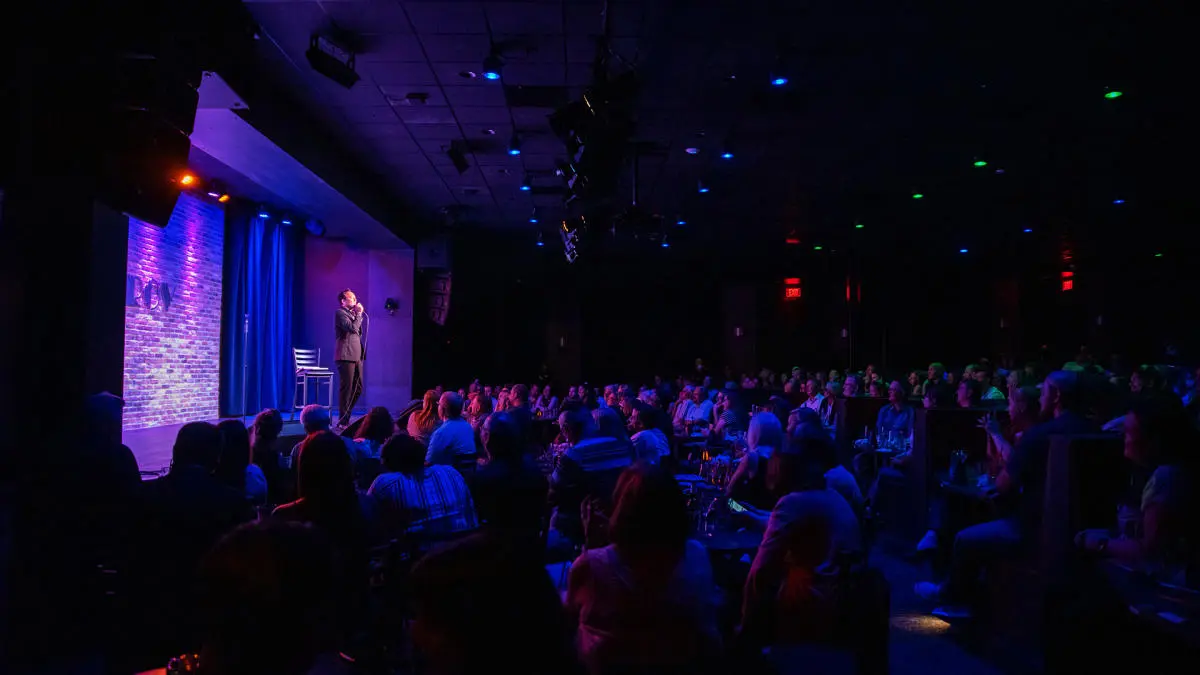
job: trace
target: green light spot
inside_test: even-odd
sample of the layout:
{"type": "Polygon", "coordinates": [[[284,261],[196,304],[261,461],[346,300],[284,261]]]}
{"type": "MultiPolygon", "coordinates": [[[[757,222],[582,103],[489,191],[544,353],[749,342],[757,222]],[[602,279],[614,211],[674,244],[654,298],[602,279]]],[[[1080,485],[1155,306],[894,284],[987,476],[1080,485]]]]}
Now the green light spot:
{"type": "Polygon", "coordinates": [[[914,193],[912,196],[913,199],[921,199],[925,196],[921,193],[914,193]]]}
{"type": "Polygon", "coordinates": [[[1159,258],[1163,257],[1163,254],[1161,253],[1156,253],[1154,257],[1159,258]]]}
{"type": "Polygon", "coordinates": [[[1105,94],[1105,99],[1114,99],[1119,98],[1123,96],[1123,92],[1119,91],[1110,91],[1105,94]]]}
{"type": "Polygon", "coordinates": [[[855,225],[855,229],[864,229],[865,226],[862,224],[860,223],[855,225]]]}
{"type": "Polygon", "coordinates": [[[983,167],[987,166],[988,163],[986,161],[978,160],[979,161],[975,161],[973,165],[976,167],[983,167]]]}
{"type": "Polygon", "coordinates": [[[818,251],[822,250],[823,247],[819,245],[813,247],[813,250],[818,251]]]}

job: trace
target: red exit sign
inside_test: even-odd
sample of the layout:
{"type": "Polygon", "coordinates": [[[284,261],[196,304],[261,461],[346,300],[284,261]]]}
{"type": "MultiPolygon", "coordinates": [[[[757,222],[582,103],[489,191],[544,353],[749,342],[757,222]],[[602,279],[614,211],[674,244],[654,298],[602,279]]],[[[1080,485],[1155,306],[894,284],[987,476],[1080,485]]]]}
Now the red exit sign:
{"type": "Polygon", "coordinates": [[[793,300],[801,298],[801,288],[788,287],[790,288],[785,288],[785,292],[784,296],[786,300],[793,300]]]}

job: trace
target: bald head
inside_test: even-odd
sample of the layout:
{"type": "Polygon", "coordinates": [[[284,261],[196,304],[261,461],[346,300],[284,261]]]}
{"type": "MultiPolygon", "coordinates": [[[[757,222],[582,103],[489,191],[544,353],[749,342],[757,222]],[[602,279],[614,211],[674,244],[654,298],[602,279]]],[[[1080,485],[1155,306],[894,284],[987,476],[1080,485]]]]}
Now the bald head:
{"type": "Polygon", "coordinates": [[[445,392],[440,397],[438,410],[440,418],[443,420],[457,419],[462,415],[463,399],[455,392],[445,392]]]}

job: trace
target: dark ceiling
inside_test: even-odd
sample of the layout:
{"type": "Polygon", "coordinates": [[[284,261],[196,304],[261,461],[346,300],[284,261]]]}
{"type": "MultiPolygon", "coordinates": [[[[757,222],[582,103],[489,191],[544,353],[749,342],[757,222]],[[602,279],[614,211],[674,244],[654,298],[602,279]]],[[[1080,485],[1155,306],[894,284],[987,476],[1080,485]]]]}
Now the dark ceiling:
{"type": "MultiPolygon", "coordinates": [[[[849,246],[868,237],[884,250],[900,240],[928,245],[987,247],[1035,229],[1035,236],[1101,233],[1125,226],[1132,212],[1152,199],[1131,180],[1148,147],[1149,94],[1138,89],[1134,42],[1144,25],[1117,2],[1077,3],[928,3],[647,0],[608,3],[613,69],[636,69],[642,90],[636,104],[639,202],[645,209],[663,216],[673,242],[706,248],[749,242],[782,245],[791,232],[804,248],[849,246]],[[787,77],[786,86],[771,86],[774,77],[787,77]],[[699,180],[712,189],[700,195],[699,180]]],[[[566,211],[553,168],[567,153],[546,120],[557,106],[579,98],[591,81],[605,3],[600,0],[559,0],[518,2],[366,0],[335,2],[246,1],[262,32],[257,51],[268,72],[336,136],[344,149],[377,174],[414,216],[442,224],[448,208],[455,227],[502,230],[533,239],[541,227],[549,234],[566,211]],[[358,83],[348,90],[312,70],[304,54],[311,36],[336,29],[359,40],[358,83]],[[472,79],[495,44],[506,59],[502,81],[472,79]],[[461,174],[446,153],[453,141],[466,141],[470,168],[461,174]],[[523,153],[512,157],[505,151],[515,132],[523,153]],[[527,176],[535,190],[519,189],[527,176]],[[528,222],[537,207],[540,225],[528,222]]],[[[625,165],[615,206],[626,206],[634,194],[632,165],[625,165]]]]}

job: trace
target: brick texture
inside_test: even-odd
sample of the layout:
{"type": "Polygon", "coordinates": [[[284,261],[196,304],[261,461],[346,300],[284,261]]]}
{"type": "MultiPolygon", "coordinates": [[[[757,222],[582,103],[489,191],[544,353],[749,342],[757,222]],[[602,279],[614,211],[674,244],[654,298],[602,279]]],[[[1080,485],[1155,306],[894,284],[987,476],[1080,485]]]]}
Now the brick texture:
{"type": "Polygon", "coordinates": [[[223,206],[184,194],[179,200],[166,228],[161,228],[130,218],[127,274],[138,282],[129,284],[131,301],[125,306],[124,387],[125,410],[123,428],[128,430],[198,421],[209,421],[218,418],[224,219],[223,206]],[[137,293],[151,280],[158,281],[158,293],[137,293]]]}

